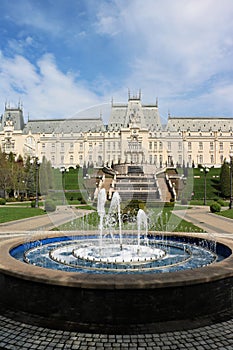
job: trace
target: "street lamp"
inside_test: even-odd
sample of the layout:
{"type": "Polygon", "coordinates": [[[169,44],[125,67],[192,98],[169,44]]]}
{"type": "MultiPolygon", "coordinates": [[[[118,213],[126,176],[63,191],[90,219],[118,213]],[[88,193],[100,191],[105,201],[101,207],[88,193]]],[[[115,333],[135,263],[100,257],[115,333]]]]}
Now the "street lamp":
{"type": "Polygon", "coordinates": [[[230,198],[229,209],[232,209],[232,200],[233,202],[232,193],[232,183],[233,167],[233,154],[228,155],[230,156],[230,198]]]}
{"type": "Polygon", "coordinates": [[[204,173],[204,205],[206,205],[206,177],[209,171],[209,168],[205,166],[201,168],[200,171],[204,173]]]}

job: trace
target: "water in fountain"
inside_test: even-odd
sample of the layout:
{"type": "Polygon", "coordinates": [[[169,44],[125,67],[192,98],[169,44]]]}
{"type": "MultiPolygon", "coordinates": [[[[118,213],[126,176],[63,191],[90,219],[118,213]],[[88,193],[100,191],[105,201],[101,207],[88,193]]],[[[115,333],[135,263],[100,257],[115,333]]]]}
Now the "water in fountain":
{"type": "MultiPolygon", "coordinates": [[[[203,239],[193,239],[189,238],[184,241],[165,235],[148,235],[148,217],[144,211],[140,208],[137,214],[137,240],[135,234],[121,233],[120,197],[117,191],[113,196],[108,215],[111,214],[117,214],[118,224],[119,230],[119,234],[109,238],[109,234],[103,235],[104,228],[106,195],[105,189],[101,189],[98,196],[97,211],[99,215],[99,232],[92,235],[83,234],[79,235],[50,238],[32,242],[26,242],[23,246],[12,249],[12,255],[24,262],[35,265],[68,271],[72,271],[96,273],[147,273],[170,272],[184,269],[188,269],[207,265],[217,260],[223,258],[217,256],[211,248],[209,239],[207,242],[203,239]],[[118,236],[121,238],[119,243],[118,236]]],[[[159,217],[162,224],[161,215],[159,217]]]]}
{"type": "Polygon", "coordinates": [[[143,225],[145,229],[145,234],[144,239],[146,243],[147,246],[148,244],[148,218],[145,212],[141,209],[138,210],[137,218],[138,236],[138,251],[140,251],[140,242],[141,230],[141,226],[143,225]]]}
{"type": "Polygon", "coordinates": [[[102,188],[99,192],[98,196],[97,209],[98,214],[100,218],[99,230],[100,234],[100,238],[99,242],[100,248],[100,252],[102,251],[103,237],[103,221],[105,214],[105,210],[106,196],[106,192],[104,188],[102,188]]]}
{"type": "Polygon", "coordinates": [[[75,253],[79,258],[104,262],[119,263],[123,263],[127,262],[130,263],[143,261],[144,262],[158,259],[165,255],[164,251],[158,248],[152,247],[149,246],[147,237],[148,231],[147,223],[148,219],[146,214],[141,208],[138,212],[137,220],[138,226],[138,235],[137,244],[131,241],[130,242],[125,239],[125,242],[123,246],[122,227],[120,206],[121,200],[119,192],[114,192],[110,205],[108,217],[116,213],[118,218],[117,222],[119,227],[119,237],[120,239],[119,244],[113,243],[108,239],[105,239],[103,245],[103,221],[105,214],[106,191],[103,188],[99,193],[97,211],[100,218],[99,232],[100,248],[99,253],[94,246],[85,246],[83,249],[75,250],[75,253]],[[144,226],[145,232],[144,236],[147,244],[142,246],[140,246],[141,227],[144,226]]]}
{"type": "Polygon", "coordinates": [[[118,222],[119,229],[120,245],[120,249],[122,249],[122,232],[121,215],[121,211],[120,206],[121,200],[120,196],[118,192],[114,192],[113,197],[112,197],[110,206],[108,215],[111,216],[113,213],[117,212],[118,222]]]}

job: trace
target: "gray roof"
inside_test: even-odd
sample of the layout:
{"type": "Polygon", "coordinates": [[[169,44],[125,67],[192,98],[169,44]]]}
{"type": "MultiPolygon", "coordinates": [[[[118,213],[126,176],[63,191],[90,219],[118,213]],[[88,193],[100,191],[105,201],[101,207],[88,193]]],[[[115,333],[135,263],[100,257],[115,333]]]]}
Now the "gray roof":
{"type": "Polygon", "coordinates": [[[7,121],[11,121],[12,122],[14,126],[14,130],[23,130],[24,126],[24,122],[22,109],[20,108],[9,108],[5,107],[5,109],[4,113],[1,118],[0,130],[3,130],[4,126],[5,126],[7,121]]]}
{"type": "Polygon", "coordinates": [[[233,131],[233,118],[229,117],[230,118],[222,117],[169,117],[167,125],[167,130],[174,131],[180,130],[181,131],[203,131],[201,132],[210,131],[224,131],[226,132],[233,131]]]}
{"type": "Polygon", "coordinates": [[[93,131],[100,131],[105,129],[103,122],[101,118],[87,118],[85,119],[64,119],[42,120],[33,120],[28,122],[23,131],[26,135],[30,129],[32,133],[43,133],[47,134],[56,133],[62,133],[66,134],[93,131]]]}
{"type": "Polygon", "coordinates": [[[124,104],[116,104],[112,105],[112,108],[109,122],[109,126],[122,127],[127,127],[131,121],[135,121],[135,123],[139,125],[143,128],[150,128],[154,126],[161,127],[160,117],[157,105],[142,105],[140,99],[137,98],[133,99],[129,99],[128,104],[122,105],[124,104]]]}

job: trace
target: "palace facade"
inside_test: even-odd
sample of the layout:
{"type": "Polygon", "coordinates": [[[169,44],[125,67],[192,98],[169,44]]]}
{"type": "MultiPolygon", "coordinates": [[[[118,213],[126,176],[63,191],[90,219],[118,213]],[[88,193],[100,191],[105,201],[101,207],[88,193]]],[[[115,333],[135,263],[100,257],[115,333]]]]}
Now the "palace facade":
{"type": "Polygon", "coordinates": [[[134,97],[129,94],[127,104],[112,103],[108,126],[104,124],[101,117],[91,118],[83,118],[32,120],[25,123],[21,106],[14,108],[6,105],[0,121],[0,145],[2,151],[8,153],[13,152],[17,158],[18,155],[42,158],[44,156],[49,160],[54,168],[81,166],[91,164],[99,166],[123,163],[138,164],[152,164],[159,168],[174,165],[196,166],[200,164],[208,166],[220,166],[225,158],[229,160],[229,156],[233,149],[233,118],[212,117],[180,117],[168,116],[167,124],[162,124],[159,113],[158,102],[154,104],[143,104],[140,93],[134,97]]]}

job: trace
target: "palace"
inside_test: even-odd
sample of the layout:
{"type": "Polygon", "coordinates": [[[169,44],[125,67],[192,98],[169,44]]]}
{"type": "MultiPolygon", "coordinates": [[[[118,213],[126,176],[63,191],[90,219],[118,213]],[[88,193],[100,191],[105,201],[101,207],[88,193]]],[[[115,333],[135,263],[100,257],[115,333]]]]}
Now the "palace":
{"type": "Polygon", "coordinates": [[[233,150],[233,118],[212,117],[179,117],[169,116],[166,124],[161,123],[157,100],[155,104],[143,104],[141,98],[141,92],[134,97],[129,94],[127,104],[112,103],[108,126],[104,124],[101,117],[91,118],[83,118],[32,120],[25,123],[21,106],[14,108],[6,105],[0,121],[0,144],[2,151],[8,153],[13,152],[16,156],[21,155],[25,157],[29,156],[41,159],[45,156],[55,168],[81,166],[89,164],[100,166],[123,163],[134,164],[151,164],[159,168],[167,166],[185,165],[189,167],[204,164],[208,166],[220,166],[225,158],[229,160],[229,155],[233,150]]]}

